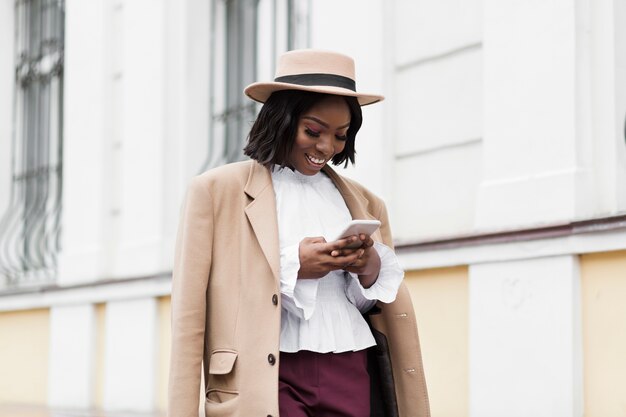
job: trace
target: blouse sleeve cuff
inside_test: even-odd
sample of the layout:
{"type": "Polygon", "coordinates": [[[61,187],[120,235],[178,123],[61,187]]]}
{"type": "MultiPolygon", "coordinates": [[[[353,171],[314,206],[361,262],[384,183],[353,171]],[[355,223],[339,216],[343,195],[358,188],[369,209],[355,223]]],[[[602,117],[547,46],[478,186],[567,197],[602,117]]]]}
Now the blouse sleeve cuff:
{"type": "Polygon", "coordinates": [[[283,306],[298,316],[307,320],[311,317],[314,311],[316,300],[318,283],[318,279],[308,279],[298,280],[297,278],[300,267],[299,256],[299,243],[288,246],[281,250],[281,258],[280,262],[281,268],[281,293],[283,297],[283,306]]]}
{"type": "MultiPolygon", "coordinates": [[[[381,260],[381,268],[377,279],[373,285],[368,288],[364,288],[359,281],[357,274],[351,273],[352,281],[348,288],[348,292],[358,292],[360,296],[368,300],[378,300],[385,303],[390,303],[394,301],[396,297],[398,289],[404,276],[404,271],[399,262],[394,252],[390,248],[383,244],[378,242],[374,242],[374,247],[378,254],[381,260]]],[[[358,295],[353,293],[352,296],[358,295]]]]}

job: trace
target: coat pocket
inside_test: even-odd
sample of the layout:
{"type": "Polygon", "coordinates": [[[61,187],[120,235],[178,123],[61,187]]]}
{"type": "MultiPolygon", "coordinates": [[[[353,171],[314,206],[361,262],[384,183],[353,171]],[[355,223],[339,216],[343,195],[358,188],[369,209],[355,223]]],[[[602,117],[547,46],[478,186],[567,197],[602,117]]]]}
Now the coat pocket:
{"type": "Polygon", "coordinates": [[[205,415],[213,417],[223,417],[235,415],[235,411],[239,400],[239,392],[236,384],[235,365],[238,354],[238,352],[230,349],[216,349],[211,354],[209,360],[209,373],[206,388],[205,415]]]}
{"type": "Polygon", "coordinates": [[[209,389],[206,394],[206,398],[208,402],[215,403],[219,404],[228,402],[228,401],[236,399],[238,396],[238,392],[234,391],[219,389],[209,389]]]}
{"type": "Polygon", "coordinates": [[[211,389],[206,392],[205,411],[205,415],[213,417],[231,417],[234,415],[238,415],[237,411],[239,407],[239,396],[237,392],[223,389],[211,389]]]}
{"type": "Polygon", "coordinates": [[[232,350],[220,349],[212,352],[209,363],[209,374],[214,375],[225,375],[230,373],[233,368],[238,355],[236,351],[232,350]]]}

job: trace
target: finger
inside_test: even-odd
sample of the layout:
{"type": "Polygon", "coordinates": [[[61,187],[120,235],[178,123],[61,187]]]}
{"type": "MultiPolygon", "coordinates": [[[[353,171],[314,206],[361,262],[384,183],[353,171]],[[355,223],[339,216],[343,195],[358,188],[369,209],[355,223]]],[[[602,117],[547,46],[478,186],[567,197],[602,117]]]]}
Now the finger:
{"type": "Polygon", "coordinates": [[[333,261],[332,263],[335,267],[343,269],[343,268],[353,264],[358,260],[358,254],[357,252],[353,253],[353,254],[345,256],[341,256],[333,258],[332,257],[333,261]]]}
{"type": "Polygon", "coordinates": [[[360,259],[358,259],[351,263],[352,264],[347,265],[348,268],[359,271],[365,266],[365,264],[364,260],[360,259]]]}
{"type": "Polygon", "coordinates": [[[370,235],[362,234],[359,237],[360,239],[363,243],[362,247],[366,248],[370,247],[374,245],[374,242],[370,235]]]}
{"type": "Polygon", "coordinates": [[[367,262],[367,261],[363,256],[365,252],[365,250],[363,249],[359,249],[356,254],[357,256],[356,260],[348,265],[348,267],[358,269],[364,266],[367,262]]]}
{"type": "Polygon", "coordinates": [[[358,251],[360,249],[356,248],[346,248],[344,249],[338,249],[331,251],[330,255],[334,257],[341,256],[345,256],[350,255],[358,251]]]}
{"type": "Polygon", "coordinates": [[[328,243],[326,248],[328,251],[328,253],[332,252],[333,250],[337,250],[342,249],[358,240],[358,236],[354,235],[353,236],[345,237],[341,239],[331,242],[328,243]]]}

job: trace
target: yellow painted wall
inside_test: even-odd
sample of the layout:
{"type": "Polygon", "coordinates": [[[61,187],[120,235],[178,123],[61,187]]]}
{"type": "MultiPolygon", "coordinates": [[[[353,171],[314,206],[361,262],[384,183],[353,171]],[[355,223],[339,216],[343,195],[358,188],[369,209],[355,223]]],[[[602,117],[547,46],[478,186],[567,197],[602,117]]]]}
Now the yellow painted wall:
{"type": "Polygon", "coordinates": [[[171,346],[170,348],[171,331],[170,322],[171,300],[169,296],[159,298],[158,303],[159,327],[159,353],[158,357],[159,363],[158,369],[157,404],[158,409],[162,411],[166,411],[167,405],[167,393],[170,355],[171,346]]]}
{"type": "Polygon", "coordinates": [[[95,337],[95,348],[94,357],[95,361],[94,406],[99,409],[102,409],[104,401],[104,381],[105,365],[104,361],[105,355],[106,329],[106,304],[102,303],[95,305],[95,318],[96,322],[95,337]]]}
{"type": "Polygon", "coordinates": [[[406,272],[405,282],[410,292],[417,318],[427,383],[433,416],[442,417],[461,417],[469,415],[469,358],[468,349],[469,339],[468,326],[469,320],[468,267],[455,267],[406,272]]]}
{"type": "Polygon", "coordinates": [[[626,372],[626,251],[618,251],[608,253],[581,255],[581,277],[584,369],[584,417],[622,417],[626,415],[626,383],[624,379],[626,372]]]}
{"type": "Polygon", "coordinates": [[[27,403],[35,405],[44,405],[47,401],[49,334],[49,309],[44,309],[0,313],[0,404],[21,403],[27,403]]]}

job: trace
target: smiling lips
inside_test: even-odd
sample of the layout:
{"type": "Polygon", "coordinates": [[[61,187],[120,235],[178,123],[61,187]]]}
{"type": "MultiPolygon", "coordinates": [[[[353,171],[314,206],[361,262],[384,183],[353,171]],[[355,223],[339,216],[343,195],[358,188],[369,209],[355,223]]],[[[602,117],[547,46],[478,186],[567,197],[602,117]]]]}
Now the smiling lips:
{"type": "Polygon", "coordinates": [[[307,154],[305,154],[305,155],[310,162],[316,165],[320,165],[321,166],[325,163],[325,159],[319,159],[307,154]]]}

